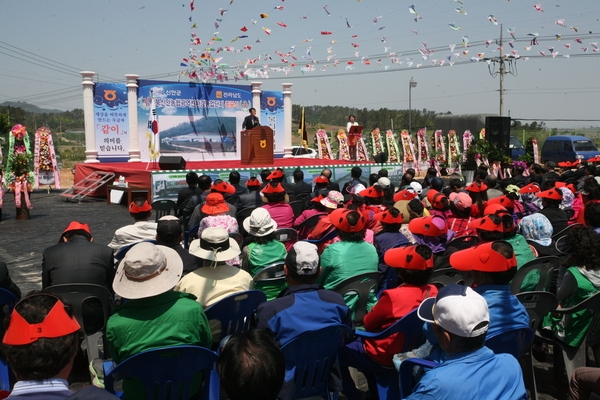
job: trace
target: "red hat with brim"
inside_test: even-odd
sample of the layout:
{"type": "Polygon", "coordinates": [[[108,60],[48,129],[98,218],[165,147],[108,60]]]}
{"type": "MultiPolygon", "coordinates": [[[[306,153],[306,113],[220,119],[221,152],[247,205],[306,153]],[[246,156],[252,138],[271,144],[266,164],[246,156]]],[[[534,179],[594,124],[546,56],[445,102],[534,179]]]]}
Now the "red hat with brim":
{"type": "Polygon", "coordinates": [[[375,187],[371,186],[359,192],[358,195],[362,197],[375,198],[384,197],[384,192],[377,190],[375,187]]]}
{"type": "Polygon", "coordinates": [[[263,188],[262,193],[265,194],[282,193],[286,191],[280,183],[274,183],[276,184],[269,183],[263,188]]]}
{"type": "Polygon", "coordinates": [[[134,214],[136,213],[147,212],[152,210],[152,206],[149,204],[147,200],[145,200],[142,206],[138,206],[135,202],[132,202],[129,206],[129,212],[134,214]]]}
{"type": "Polygon", "coordinates": [[[261,183],[256,177],[252,177],[247,180],[246,185],[248,187],[258,187],[262,184],[261,183]]]}
{"type": "Polygon", "coordinates": [[[499,232],[503,233],[504,231],[503,225],[501,220],[497,225],[488,215],[478,219],[471,221],[468,225],[470,229],[478,229],[491,232],[499,232]]]}
{"type": "Polygon", "coordinates": [[[388,210],[386,210],[379,213],[375,214],[373,218],[384,223],[393,224],[402,224],[403,222],[403,216],[401,212],[398,212],[398,213],[397,217],[392,216],[394,215],[388,210]]]}
{"type": "Polygon", "coordinates": [[[517,263],[515,255],[508,259],[503,255],[492,249],[494,242],[486,242],[470,248],[453,253],[450,257],[449,262],[452,268],[462,271],[500,272],[504,272],[517,267],[517,263]]]}
{"type": "Polygon", "coordinates": [[[446,225],[445,220],[439,216],[434,215],[425,217],[415,218],[409,222],[409,231],[414,234],[420,234],[426,236],[435,237],[443,235],[447,233],[448,229],[446,225]]]}
{"type": "Polygon", "coordinates": [[[428,201],[432,206],[434,202],[434,196],[438,194],[439,193],[437,190],[430,188],[428,192],[427,193],[426,197],[428,201]]]}
{"type": "Polygon", "coordinates": [[[311,199],[311,202],[320,203],[320,201],[324,198],[323,195],[319,194],[319,195],[311,199]]]}
{"type": "Polygon", "coordinates": [[[215,192],[216,193],[211,193],[207,195],[205,204],[201,208],[202,212],[208,215],[214,215],[221,214],[225,212],[229,211],[229,208],[225,201],[224,197],[221,193],[215,192]]]}
{"type": "Polygon", "coordinates": [[[384,253],[384,261],[389,267],[423,271],[433,268],[433,256],[426,260],[415,250],[420,247],[428,247],[423,245],[411,245],[403,247],[390,249],[384,253]]]}
{"type": "Polygon", "coordinates": [[[394,202],[405,200],[409,201],[413,199],[418,197],[418,194],[412,189],[404,189],[400,191],[396,193],[395,193],[393,198],[394,202]]]}
{"type": "Polygon", "coordinates": [[[279,169],[277,169],[273,171],[268,175],[267,180],[277,179],[281,179],[285,177],[285,173],[281,170],[279,169]]]}
{"type": "Polygon", "coordinates": [[[71,231],[82,230],[86,232],[91,235],[91,232],[88,224],[86,224],[80,223],[76,221],[72,221],[62,233],[63,235],[71,231]]]}
{"type": "Polygon", "coordinates": [[[488,188],[486,184],[482,182],[479,182],[475,181],[468,185],[465,189],[470,192],[477,193],[479,193],[487,190],[488,188]]]}
{"type": "Polygon", "coordinates": [[[235,187],[228,183],[223,181],[217,184],[213,184],[211,188],[214,191],[225,194],[234,194],[236,190],[235,187]]]}
{"type": "Polygon", "coordinates": [[[489,204],[489,201],[484,209],[484,215],[490,215],[502,213],[508,213],[508,210],[503,206],[499,204],[489,204]]]}
{"type": "Polygon", "coordinates": [[[529,183],[531,184],[526,185],[519,190],[519,192],[520,194],[537,193],[541,191],[540,187],[534,183],[529,183]]]}
{"type": "Polygon", "coordinates": [[[442,193],[438,193],[433,196],[433,202],[430,202],[432,207],[439,210],[443,210],[448,203],[447,198],[448,200],[447,196],[442,193]],[[446,202],[442,201],[446,198],[446,202]]]}
{"type": "Polygon", "coordinates": [[[535,194],[536,197],[544,198],[552,200],[562,201],[563,196],[561,191],[557,189],[551,189],[538,193],[535,194]]]}
{"type": "Polygon", "coordinates": [[[329,219],[332,224],[338,229],[344,232],[359,232],[363,230],[366,226],[366,222],[365,218],[363,214],[359,212],[343,208],[332,211],[329,215],[329,219]],[[359,217],[356,224],[354,226],[349,223],[347,217],[350,212],[358,213],[359,217]]]}
{"type": "Polygon", "coordinates": [[[486,202],[486,206],[489,205],[493,205],[497,204],[502,206],[506,208],[514,209],[515,203],[514,205],[514,201],[507,196],[503,195],[489,200],[486,202]]]}
{"type": "Polygon", "coordinates": [[[317,184],[322,184],[329,183],[329,179],[325,176],[324,175],[320,175],[316,177],[312,180],[317,184]]]}

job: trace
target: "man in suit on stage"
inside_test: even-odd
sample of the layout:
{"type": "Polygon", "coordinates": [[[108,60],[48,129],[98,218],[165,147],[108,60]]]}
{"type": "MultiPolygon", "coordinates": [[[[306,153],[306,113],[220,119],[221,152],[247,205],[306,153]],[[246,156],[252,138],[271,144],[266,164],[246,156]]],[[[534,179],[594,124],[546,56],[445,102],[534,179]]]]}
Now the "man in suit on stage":
{"type": "Polygon", "coordinates": [[[242,130],[248,130],[260,125],[259,120],[256,116],[256,110],[255,108],[251,108],[249,109],[250,115],[246,116],[245,118],[242,125],[242,130]]]}
{"type": "Polygon", "coordinates": [[[108,246],[94,242],[88,225],[72,221],[62,234],[59,243],[45,249],[43,253],[42,272],[42,288],[60,284],[83,283],[100,285],[112,292],[112,283],[115,272],[113,256],[113,250],[108,246]]]}

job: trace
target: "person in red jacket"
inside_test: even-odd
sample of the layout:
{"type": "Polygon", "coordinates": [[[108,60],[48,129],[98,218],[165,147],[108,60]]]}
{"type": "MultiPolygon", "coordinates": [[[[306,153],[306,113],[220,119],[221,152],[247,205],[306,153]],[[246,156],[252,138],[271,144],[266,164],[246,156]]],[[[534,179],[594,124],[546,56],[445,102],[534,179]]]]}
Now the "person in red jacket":
{"type": "MultiPolygon", "coordinates": [[[[419,306],[424,299],[436,296],[438,291],[436,286],[428,283],[433,267],[433,254],[431,249],[424,245],[411,245],[405,247],[390,249],[384,255],[384,261],[389,267],[396,268],[399,278],[404,283],[393,289],[383,291],[377,303],[363,319],[364,328],[368,331],[382,331],[419,306]]],[[[388,337],[376,340],[368,339],[363,340],[359,339],[341,348],[339,354],[339,358],[342,369],[343,393],[350,400],[361,398],[360,392],[355,386],[346,367],[353,367],[361,371],[367,379],[370,391],[376,391],[376,384],[373,374],[388,369],[393,366],[392,358],[394,354],[401,352],[404,344],[404,335],[395,334],[388,337]]],[[[390,381],[390,385],[399,384],[390,381]]]]}

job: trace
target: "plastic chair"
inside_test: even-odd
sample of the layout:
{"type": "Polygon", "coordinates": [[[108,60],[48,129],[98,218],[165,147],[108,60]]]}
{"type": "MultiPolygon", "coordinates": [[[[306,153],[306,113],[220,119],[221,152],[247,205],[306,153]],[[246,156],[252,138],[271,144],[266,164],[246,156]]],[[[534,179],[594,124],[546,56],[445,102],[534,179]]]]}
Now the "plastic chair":
{"type": "Polygon", "coordinates": [[[199,346],[185,345],[181,346],[164,347],[145,351],[130,357],[116,366],[112,361],[104,361],[105,383],[105,389],[111,393],[122,395],[115,392],[114,383],[131,377],[142,382],[145,392],[145,399],[188,399],[195,393],[190,393],[195,376],[202,371],[205,378],[202,390],[202,399],[218,400],[220,387],[219,380],[216,370],[217,353],[199,346]]]}
{"type": "Polygon", "coordinates": [[[86,350],[89,362],[100,357],[98,342],[101,337],[103,341],[103,359],[107,358],[108,347],[104,335],[107,320],[112,314],[114,307],[114,299],[112,294],[104,287],[99,285],[82,283],[78,284],[66,284],[54,285],[46,288],[42,291],[56,295],[72,306],[74,314],[81,327],[81,331],[84,335],[86,346],[86,350]],[[101,309],[93,307],[94,303],[98,305],[98,301],[101,305],[101,309]]]}
{"type": "Polygon", "coordinates": [[[511,283],[511,292],[514,294],[521,292],[521,288],[525,280],[530,280],[530,273],[532,277],[539,276],[537,283],[534,289],[527,291],[548,291],[552,282],[552,278],[555,270],[558,270],[560,263],[560,258],[553,256],[548,256],[535,259],[523,265],[517,272],[511,283]]]}
{"type": "MultiPolygon", "coordinates": [[[[560,315],[569,315],[581,311],[586,310],[592,313],[590,325],[584,338],[578,347],[569,346],[559,340],[553,340],[551,343],[561,349],[567,377],[570,382],[573,373],[576,368],[586,366],[587,358],[587,351],[588,347],[592,347],[594,352],[594,360],[600,360],[600,291],[592,296],[575,306],[567,308],[558,308],[552,312],[560,315]]],[[[556,347],[554,353],[557,354],[556,347]]],[[[555,367],[555,372],[559,369],[555,367]]],[[[555,356],[555,359],[559,358],[555,356]]]]}
{"type": "Polygon", "coordinates": [[[268,301],[277,296],[281,291],[287,287],[287,283],[283,268],[286,262],[278,262],[263,268],[254,275],[251,285],[251,289],[254,289],[263,291],[267,297],[267,301],[268,301]]]}
{"type": "Polygon", "coordinates": [[[295,229],[291,228],[280,228],[275,231],[275,238],[277,241],[284,242],[296,242],[298,238],[298,233],[295,229]]]}
{"type": "Polygon", "coordinates": [[[240,249],[242,248],[243,240],[243,236],[239,233],[234,232],[230,232],[229,235],[229,237],[235,240],[240,248],[240,249]]]}
{"type": "MultiPolygon", "coordinates": [[[[329,391],[328,384],[331,367],[337,360],[337,352],[344,343],[344,338],[351,333],[351,329],[344,325],[334,325],[314,331],[304,332],[280,348],[286,359],[286,373],[295,369],[293,381],[295,395],[291,398],[280,393],[279,399],[287,400],[317,396],[325,396],[327,400],[332,398],[329,391]]],[[[337,393],[333,393],[333,398],[337,400],[337,393]]]]}
{"type": "Polygon", "coordinates": [[[378,287],[382,274],[379,272],[369,272],[348,278],[338,284],[333,290],[334,291],[342,295],[347,303],[349,302],[348,296],[353,296],[349,298],[356,296],[358,297],[355,307],[352,311],[354,324],[357,326],[363,326],[363,319],[367,312],[367,304],[371,293],[376,294],[378,291],[378,287]]]}
{"type": "Polygon", "coordinates": [[[155,244],[157,244],[156,240],[149,239],[129,244],[122,247],[114,254],[114,256],[117,265],[125,256],[130,249],[137,244],[143,242],[147,242],[155,244]]]}
{"type": "MultiPolygon", "coordinates": [[[[7,362],[4,357],[0,357],[0,391],[4,391],[11,392],[11,374],[9,366],[7,362]]],[[[5,315],[9,315],[11,314],[15,304],[18,302],[18,298],[11,292],[3,288],[0,288],[0,304],[2,307],[5,315]]]]}
{"type": "MultiPolygon", "coordinates": [[[[398,333],[398,335],[395,340],[404,340],[403,349],[400,351],[404,353],[419,347],[425,342],[425,337],[423,331],[423,323],[417,315],[417,310],[415,309],[381,332],[356,331],[355,335],[362,338],[375,339],[382,339],[398,333]]],[[[400,397],[399,384],[399,376],[395,368],[391,368],[385,375],[381,374],[375,374],[379,399],[396,399],[400,397]]]]}
{"type": "Polygon", "coordinates": [[[306,208],[306,202],[303,200],[295,200],[291,202],[288,204],[292,207],[294,215],[294,218],[297,218],[306,208]]]}
{"type": "Polygon", "coordinates": [[[486,337],[485,345],[497,354],[501,354],[504,353],[513,355],[518,361],[525,350],[531,345],[534,335],[534,331],[529,327],[524,328],[520,328],[498,333],[492,336],[486,337]]]}
{"type": "Polygon", "coordinates": [[[453,268],[441,268],[433,271],[429,280],[429,283],[433,284],[440,288],[450,284],[458,284],[465,285],[471,282],[470,273],[463,271],[459,271],[453,268]]]}
{"type": "Polygon", "coordinates": [[[209,322],[215,320],[219,322],[221,330],[219,335],[213,335],[213,348],[216,349],[221,339],[228,335],[232,335],[236,333],[248,331],[255,312],[259,305],[266,301],[266,296],[261,290],[251,290],[242,292],[235,293],[222,299],[204,310],[209,322]]]}
{"type": "Polygon", "coordinates": [[[169,200],[161,200],[151,203],[152,208],[155,213],[155,223],[162,217],[166,215],[177,215],[178,210],[176,202],[169,200]]]}
{"type": "Polygon", "coordinates": [[[439,365],[435,362],[418,358],[409,358],[401,362],[400,367],[399,373],[400,389],[400,399],[405,399],[411,394],[412,394],[415,383],[413,380],[413,370],[415,366],[420,366],[424,368],[430,369],[434,368],[439,365]]]}
{"type": "Polygon", "coordinates": [[[183,241],[185,249],[189,249],[190,244],[196,237],[199,230],[199,224],[195,225],[195,226],[188,230],[184,231],[184,237],[183,241]]]}
{"type": "MultiPolygon", "coordinates": [[[[555,295],[549,292],[523,292],[515,295],[524,306],[530,318],[530,326],[535,333],[543,319],[548,313],[556,309],[558,305],[558,301],[555,295]]],[[[529,391],[530,399],[534,400],[537,399],[537,387],[535,377],[535,373],[533,365],[533,359],[531,350],[529,349],[519,359],[523,373],[525,386],[529,391]]]]}
{"type": "Polygon", "coordinates": [[[317,239],[304,239],[304,241],[306,241],[310,243],[312,243],[318,246],[324,243],[334,239],[338,234],[337,228],[333,227],[332,228],[332,229],[323,235],[321,238],[317,239]]]}

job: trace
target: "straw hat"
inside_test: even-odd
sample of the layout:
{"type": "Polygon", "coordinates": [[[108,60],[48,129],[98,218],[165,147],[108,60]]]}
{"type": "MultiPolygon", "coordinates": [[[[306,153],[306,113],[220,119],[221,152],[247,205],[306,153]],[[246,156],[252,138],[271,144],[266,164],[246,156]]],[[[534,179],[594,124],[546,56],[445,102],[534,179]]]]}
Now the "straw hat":
{"type": "Polygon", "coordinates": [[[234,239],[230,238],[226,229],[217,227],[211,227],[205,229],[202,233],[200,239],[196,239],[190,243],[189,253],[195,256],[206,260],[218,262],[221,261],[227,261],[235,258],[241,253],[238,244],[234,239]]]}

